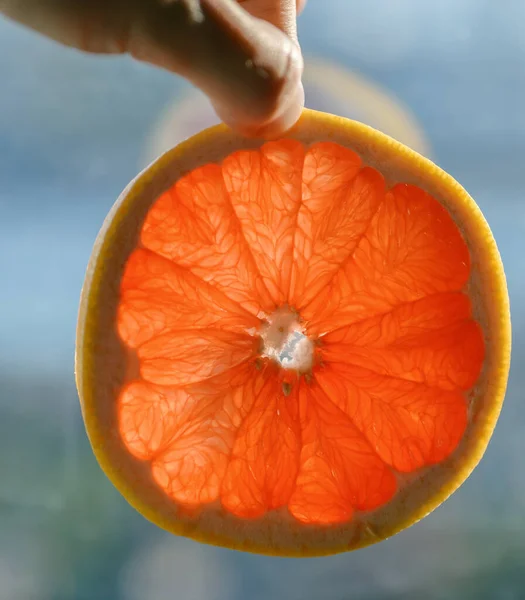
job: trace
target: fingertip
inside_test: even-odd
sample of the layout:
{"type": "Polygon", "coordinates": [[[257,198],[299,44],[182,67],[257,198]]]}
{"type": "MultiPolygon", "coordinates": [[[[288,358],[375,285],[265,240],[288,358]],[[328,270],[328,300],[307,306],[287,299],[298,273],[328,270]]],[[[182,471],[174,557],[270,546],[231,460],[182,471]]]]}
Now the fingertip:
{"type": "Polygon", "coordinates": [[[280,85],[271,88],[270,97],[259,99],[259,108],[243,106],[242,109],[231,104],[223,103],[212,99],[212,103],[217,114],[229,127],[248,137],[274,138],[282,134],[294,126],[301,114],[304,107],[305,95],[302,82],[303,62],[301,51],[295,43],[291,42],[288,52],[287,66],[282,76],[280,85]],[[261,106],[265,106],[265,110],[261,112],[261,106]]]}
{"type": "Polygon", "coordinates": [[[262,122],[244,120],[228,107],[214,104],[214,109],[221,120],[232,129],[247,137],[254,138],[258,138],[273,139],[283,134],[295,125],[302,113],[304,106],[305,95],[303,86],[300,81],[295,92],[284,105],[281,111],[277,113],[269,120],[262,122]]]}
{"type": "Polygon", "coordinates": [[[256,137],[268,139],[273,139],[284,134],[293,127],[301,116],[304,106],[305,97],[304,88],[300,81],[295,92],[291,97],[283,109],[282,113],[278,114],[275,118],[264,124],[260,128],[248,133],[252,137],[256,137]]]}

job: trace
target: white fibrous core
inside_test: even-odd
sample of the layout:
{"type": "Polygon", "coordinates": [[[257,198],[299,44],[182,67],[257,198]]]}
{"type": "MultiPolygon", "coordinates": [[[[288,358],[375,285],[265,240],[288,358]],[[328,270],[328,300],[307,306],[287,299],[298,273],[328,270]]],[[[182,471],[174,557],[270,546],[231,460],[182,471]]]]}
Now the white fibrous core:
{"type": "Polygon", "coordinates": [[[266,357],[273,359],[283,368],[300,372],[308,372],[311,368],[313,363],[314,349],[313,342],[305,335],[295,312],[286,307],[281,307],[268,317],[260,332],[264,345],[262,354],[266,357]]]}

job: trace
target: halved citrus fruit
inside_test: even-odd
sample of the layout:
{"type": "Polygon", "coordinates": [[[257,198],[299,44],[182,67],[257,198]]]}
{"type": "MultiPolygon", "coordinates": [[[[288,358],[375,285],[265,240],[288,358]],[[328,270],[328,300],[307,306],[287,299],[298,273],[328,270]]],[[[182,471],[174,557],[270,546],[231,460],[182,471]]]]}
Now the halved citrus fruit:
{"type": "Polygon", "coordinates": [[[479,209],[459,184],[432,163],[388,137],[359,123],[306,110],[297,125],[284,138],[269,142],[243,139],[222,125],[205,131],[162,156],[127,188],[110,213],[97,240],[82,295],[77,340],[77,382],[87,431],[100,465],[128,501],[150,520],[169,531],[203,541],[256,552],[294,556],[319,555],[354,549],[391,536],[433,510],[466,479],[485,451],[503,402],[510,359],[510,316],[504,272],[494,239],[479,209]]]}

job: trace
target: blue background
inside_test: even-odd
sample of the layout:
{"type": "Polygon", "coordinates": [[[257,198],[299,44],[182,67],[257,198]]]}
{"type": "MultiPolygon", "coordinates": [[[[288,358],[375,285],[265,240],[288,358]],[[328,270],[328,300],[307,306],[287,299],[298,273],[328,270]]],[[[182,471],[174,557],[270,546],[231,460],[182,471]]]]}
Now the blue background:
{"type": "MultiPolygon", "coordinates": [[[[525,245],[525,3],[521,0],[366,0],[311,0],[300,20],[300,38],[305,54],[330,60],[352,69],[384,87],[413,111],[431,144],[433,159],[462,183],[479,203],[496,236],[506,267],[513,311],[514,349],[509,389],[503,413],[485,458],[461,489],[426,520],[392,539],[357,553],[300,561],[245,555],[172,537],[145,521],[129,507],[98,468],[84,433],[73,378],[74,337],[79,294],[94,238],[113,201],[143,165],[144,152],[163,110],[188,91],[188,85],[176,77],[126,58],[92,57],[67,49],[0,19],[0,600],[165,600],[227,600],[280,598],[294,600],[501,598],[507,600],[525,598],[525,416],[524,387],[525,270],[522,265],[525,245]]],[[[354,109],[351,97],[336,100],[347,104],[350,115],[354,109]]]]}

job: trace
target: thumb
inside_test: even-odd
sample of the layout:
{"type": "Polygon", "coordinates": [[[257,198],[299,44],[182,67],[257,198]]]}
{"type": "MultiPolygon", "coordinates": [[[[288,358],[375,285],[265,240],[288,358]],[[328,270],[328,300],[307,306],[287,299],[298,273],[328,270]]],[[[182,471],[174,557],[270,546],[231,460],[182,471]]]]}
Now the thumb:
{"type": "MultiPolygon", "coordinates": [[[[261,7],[270,4],[277,8],[276,15],[269,11],[260,19],[245,12],[235,3],[227,4],[231,11],[223,9],[217,16],[223,18],[226,26],[233,29],[236,39],[234,43],[238,53],[237,72],[232,73],[232,82],[225,94],[215,94],[212,88],[208,93],[221,120],[247,134],[268,137],[276,136],[293,126],[299,117],[304,105],[304,90],[301,82],[303,62],[296,35],[296,0],[258,0],[261,7]]],[[[249,8],[256,11],[255,4],[249,8]]]]}
{"type": "MultiPolygon", "coordinates": [[[[242,133],[267,137],[278,135],[293,125],[300,114],[304,100],[301,79],[303,64],[299,47],[294,38],[268,22],[252,15],[234,0],[84,0],[80,2],[68,0],[0,0],[0,12],[58,41],[85,51],[108,53],[129,53],[136,58],[177,73],[186,78],[208,95],[221,119],[242,133]]],[[[287,15],[287,23],[295,12],[296,0],[257,0],[245,0],[252,13],[257,14],[257,6],[277,6],[275,14],[287,15]]]]}
{"type": "MultiPolygon", "coordinates": [[[[300,115],[305,100],[301,82],[303,64],[299,46],[295,40],[267,21],[254,17],[233,0],[202,0],[196,1],[166,3],[155,11],[149,12],[139,20],[128,39],[128,51],[137,58],[159,65],[184,76],[208,95],[221,119],[244,134],[270,137],[281,133],[293,125],[300,115]]],[[[285,2],[295,9],[295,0],[285,2]]],[[[274,4],[286,4],[282,1],[274,0],[274,4]]]]}

